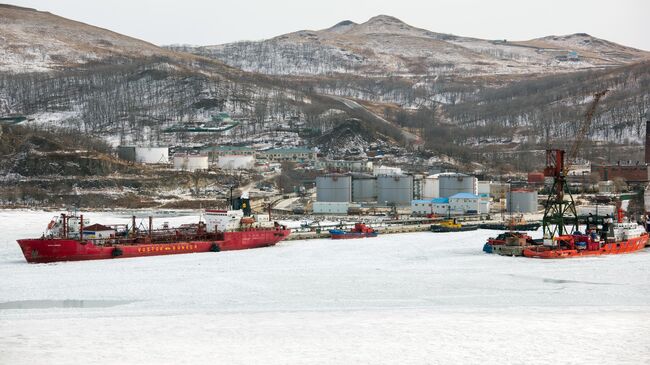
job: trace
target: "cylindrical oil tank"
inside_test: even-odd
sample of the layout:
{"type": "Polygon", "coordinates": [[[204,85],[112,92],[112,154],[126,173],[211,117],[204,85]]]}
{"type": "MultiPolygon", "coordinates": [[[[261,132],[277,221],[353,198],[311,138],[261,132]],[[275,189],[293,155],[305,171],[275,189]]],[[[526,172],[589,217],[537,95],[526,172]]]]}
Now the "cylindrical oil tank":
{"type": "Polygon", "coordinates": [[[478,179],[475,177],[460,173],[442,173],[435,175],[438,180],[439,196],[437,197],[446,198],[459,193],[467,193],[477,195],[478,193],[478,179]]]}
{"type": "Polygon", "coordinates": [[[399,175],[387,176],[377,176],[377,195],[378,193],[377,201],[379,205],[386,204],[394,204],[398,206],[410,206],[411,202],[413,199],[413,176],[409,175],[399,175]]]}
{"type": "Polygon", "coordinates": [[[357,202],[370,202],[377,201],[377,180],[374,176],[366,174],[353,174],[352,177],[352,201],[357,202]]]}
{"type": "Polygon", "coordinates": [[[528,190],[514,190],[506,193],[506,207],[509,212],[522,213],[534,213],[538,211],[538,194],[536,191],[528,190]]]}
{"type": "Polygon", "coordinates": [[[439,194],[439,180],[434,174],[425,178],[423,183],[423,187],[421,199],[431,199],[440,197],[439,194]]]}
{"type": "Polygon", "coordinates": [[[316,178],[317,197],[317,201],[322,202],[351,202],[352,194],[352,179],[350,175],[338,174],[330,174],[328,175],[320,176],[316,178]]]}
{"type": "Polygon", "coordinates": [[[195,171],[198,170],[208,170],[208,155],[197,155],[179,154],[175,154],[173,160],[175,170],[195,171]]]}
{"type": "Polygon", "coordinates": [[[148,164],[154,164],[163,163],[165,164],[169,162],[169,151],[168,147],[135,147],[135,158],[137,162],[148,164]]]}

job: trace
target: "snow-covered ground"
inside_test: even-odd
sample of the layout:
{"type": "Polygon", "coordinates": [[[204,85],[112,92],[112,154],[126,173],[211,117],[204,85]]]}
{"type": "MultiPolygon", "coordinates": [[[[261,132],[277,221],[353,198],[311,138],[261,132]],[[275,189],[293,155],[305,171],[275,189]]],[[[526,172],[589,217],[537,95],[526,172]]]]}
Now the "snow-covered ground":
{"type": "MultiPolygon", "coordinates": [[[[449,234],[419,233],[382,236],[372,239],[338,241],[322,240],[282,242],[275,247],[244,251],[35,265],[25,263],[14,239],[39,235],[53,213],[0,210],[0,360],[1,364],[120,364],[143,363],[168,364],[294,364],[406,363],[423,364],[641,364],[650,360],[650,250],[628,255],[558,261],[534,260],[487,255],[480,252],[485,238],[494,232],[482,231],[449,234]]],[[[93,220],[106,223],[127,222],[129,214],[96,213],[87,215],[93,220]]],[[[174,224],[196,221],[197,216],[159,218],[174,224]]]]}

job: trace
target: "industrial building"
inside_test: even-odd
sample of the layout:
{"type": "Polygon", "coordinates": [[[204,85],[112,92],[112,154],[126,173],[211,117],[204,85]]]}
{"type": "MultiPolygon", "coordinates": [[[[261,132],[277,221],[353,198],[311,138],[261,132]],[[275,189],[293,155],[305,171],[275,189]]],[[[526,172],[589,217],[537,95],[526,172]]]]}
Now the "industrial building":
{"type": "Polygon", "coordinates": [[[280,162],[294,162],[301,163],[312,162],[316,160],[316,152],[310,149],[306,148],[281,148],[277,149],[271,149],[264,151],[259,152],[256,156],[260,159],[265,159],[269,161],[280,162]]]}
{"type": "Polygon", "coordinates": [[[352,178],[350,175],[340,174],[329,174],[327,175],[316,177],[317,199],[318,202],[344,202],[348,203],[352,201],[352,178]]]}
{"type": "Polygon", "coordinates": [[[126,146],[118,146],[118,157],[123,160],[147,164],[165,164],[169,163],[169,147],[148,147],[126,146]]]}
{"type": "Polygon", "coordinates": [[[616,187],[613,181],[609,180],[605,181],[599,181],[597,184],[597,188],[599,193],[604,194],[608,194],[615,193],[616,191],[616,187]]]}
{"type": "Polygon", "coordinates": [[[489,213],[489,201],[483,199],[478,195],[463,192],[452,195],[449,199],[450,211],[454,214],[460,215],[473,214],[485,214],[489,213]]]}
{"type": "Polygon", "coordinates": [[[373,161],[357,160],[320,160],[316,162],[315,167],[319,169],[328,170],[335,170],[341,172],[369,172],[373,170],[373,161]]]}
{"type": "Polygon", "coordinates": [[[619,161],[615,164],[605,165],[591,165],[591,173],[597,173],[600,180],[613,180],[617,178],[621,178],[629,182],[644,182],[650,180],[650,111],[648,111],[646,115],[645,155],[645,161],[619,161]]]}
{"type": "Polygon", "coordinates": [[[412,214],[418,216],[424,216],[432,214],[440,216],[453,215],[489,214],[489,201],[477,195],[466,193],[459,193],[447,198],[437,198],[421,200],[413,200],[411,203],[412,214]]]}
{"type": "Polygon", "coordinates": [[[313,203],[312,210],[314,214],[325,214],[340,215],[344,215],[348,213],[348,209],[350,205],[348,202],[324,202],[318,201],[313,203]]]}
{"type": "Polygon", "coordinates": [[[511,187],[510,183],[505,182],[485,181],[478,181],[478,187],[477,191],[478,195],[486,195],[493,198],[500,198],[504,197],[507,191],[509,191],[511,187]]]}
{"type": "Polygon", "coordinates": [[[610,215],[608,216],[612,217],[616,216],[616,205],[580,205],[576,207],[576,211],[579,216],[586,216],[590,215],[597,216],[605,216],[610,215]]]}
{"type": "Polygon", "coordinates": [[[252,148],[248,147],[236,146],[208,146],[201,149],[201,154],[207,154],[209,158],[209,163],[213,164],[217,163],[220,156],[255,156],[256,150],[252,148]]]}
{"type": "Polygon", "coordinates": [[[410,205],[413,198],[413,176],[409,175],[383,175],[377,177],[377,201],[378,205],[385,205],[408,206],[410,205]]]}
{"type": "Polygon", "coordinates": [[[378,167],[374,167],[373,170],[373,174],[374,176],[387,175],[402,175],[402,169],[397,167],[380,166],[378,167]]]}
{"type": "Polygon", "coordinates": [[[437,215],[445,215],[449,213],[449,198],[431,198],[433,199],[419,200],[413,200],[411,206],[412,211],[412,215],[418,216],[437,215]]]}
{"type": "Polygon", "coordinates": [[[591,172],[598,174],[600,180],[613,180],[620,177],[626,181],[648,181],[648,169],[646,165],[638,162],[625,161],[627,162],[619,162],[614,165],[597,165],[595,164],[591,165],[591,172]]]}
{"type": "Polygon", "coordinates": [[[208,159],[208,155],[201,155],[179,154],[175,154],[173,158],[174,169],[177,170],[188,171],[207,170],[209,166],[208,159]]]}
{"type": "Polygon", "coordinates": [[[515,213],[534,213],[538,212],[538,195],[537,191],[520,189],[521,190],[516,190],[510,191],[506,193],[506,208],[508,212],[515,213]]]}

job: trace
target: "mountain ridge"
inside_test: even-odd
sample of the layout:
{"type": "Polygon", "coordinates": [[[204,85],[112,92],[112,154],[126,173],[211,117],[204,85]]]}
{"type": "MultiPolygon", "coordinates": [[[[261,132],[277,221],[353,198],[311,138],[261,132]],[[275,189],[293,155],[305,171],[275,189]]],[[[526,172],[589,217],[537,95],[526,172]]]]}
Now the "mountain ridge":
{"type": "Polygon", "coordinates": [[[248,71],[279,75],[324,75],[336,73],[350,73],[368,75],[400,75],[405,76],[438,75],[473,75],[544,74],[624,65],[650,59],[650,52],[629,47],[581,33],[558,36],[553,35],[522,41],[490,40],[435,32],[415,27],[389,15],[378,15],[362,23],[345,20],[325,29],[317,30],[301,30],[258,41],[249,41],[185,48],[180,50],[220,60],[232,66],[248,71]]]}

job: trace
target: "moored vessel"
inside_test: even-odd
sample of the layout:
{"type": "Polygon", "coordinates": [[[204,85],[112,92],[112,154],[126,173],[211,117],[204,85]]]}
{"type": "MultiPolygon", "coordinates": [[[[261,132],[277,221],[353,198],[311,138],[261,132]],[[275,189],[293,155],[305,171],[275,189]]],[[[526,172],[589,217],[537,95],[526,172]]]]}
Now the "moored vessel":
{"type": "Polygon", "coordinates": [[[642,249],[648,244],[648,234],[642,226],[636,223],[610,223],[607,230],[601,232],[600,236],[595,230],[588,234],[584,234],[576,233],[568,235],[562,235],[555,237],[551,240],[545,240],[545,244],[532,248],[528,248],[523,251],[523,255],[530,258],[535,258],[552,259],[619,254],[634,252],[642,249]]]}
{"type": "Polygon", "coordinates": [[[88,227],[89,221],[81,216],[62,214],[49,223],[46,233],[39,238],[21,239],[17,241],[27,262],[32,263],[39,263],[135,257],[249,249],[274,245],[285,238],[290,234],[290,230],[276,222],[271,222],[267,215],[246,216],[243,209],[237,210],[205,210],[205,220],[194,224],[187,224],[176,227],[165,227],[155,230],[150,216],[148,229],[137,229],[134,216],[131,226],[121,225],[107,225],[95,224],[88,227]]]}
{"type": "Polygon", "coordinates": [[[483,251],[487,253],[492,253],[507,256],[523,256],[523,250],[527,248],[542,244],[539,240],[534,240],[532,237],[525,233],[512,231],[508,231],[500,234],[495,237],[488,238],[487,242],[484,244],[483,251]]]}
{"type": "Polygon", "coordinates": [[[372,228],[362,223],[356,223],[353,229],[346,231],[339,229],[333,229],[329,230],[330,235],[332,239],[349,239],[360,238],[375,237],[379,234],[372,228]]]}
{"type": "Polygon", "coordinates": [[[478,229],[478,225],[465,225],[460,223],[455,219],[448,219],[436,224],[431,225],[430,231],[438,233],[443,232],[451,232],[472,231],[478,229]]]}
{"type": "Polygon", "coordinates": [[[483,223],[479,225],[479,229],[498,230],[523,231],[534,231],[538,230],[541,226],[541,222],[528,222],[520,216],[516,217],[512,217],[504,222],[492,223],[483,223]]]}

